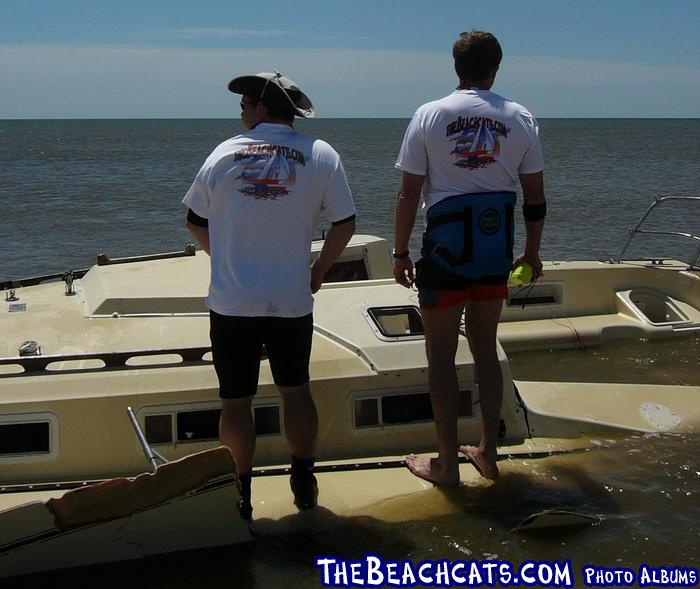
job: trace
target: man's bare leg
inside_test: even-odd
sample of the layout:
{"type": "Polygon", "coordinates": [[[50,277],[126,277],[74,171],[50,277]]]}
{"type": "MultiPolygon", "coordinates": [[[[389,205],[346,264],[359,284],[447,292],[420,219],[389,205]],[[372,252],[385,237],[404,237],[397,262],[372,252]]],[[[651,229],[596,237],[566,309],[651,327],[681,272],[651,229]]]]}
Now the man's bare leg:
{"type": "Polygon", "coordinates": [[[294,503],[300,509],[306,509],[314,507],[317,503],[318,487],[313,471],[318,430],[318,416],[308,382],[303,385],[296,387],[278,387],[283,398],[285,409],[284,413],[285,431],[289,448],[292,455],[290,484],[294,497],[294,503]]]}
{"type": "Polygon", "coordinates": [[[298,387],[278,387],[284,402],[284,418],[285,432],[289,449],[291,454],[300,458],[313,458],[315,454],[318,431],[318,418],[315,404],[313,400],[308,382],[298,387]]]}
{"type": "Polygon", "coordinates": [[[459,406],[458,382],[455,365],[455,358],[458,342],[459,326],[464,306],[459,305],[443,310],[421,309],[426,338],[426,352],[428,360],[429,387],[438,441],[438,457],[432,459],[411,455],[406,457],[407,466],[412,473],[419,477],[438,484],[449,485],[459,483],[457,422],[459,406]]]}
{"type": "Polygon", "coordinates": [[[219,430],[221,443],[229,448],[235,460],[238,473],[242,474],[250,472],[252,468],[252,461],[255,449],[255,429],[251,411],[252,396],[239,399],[223,399],[219,430]]]}
{"type": "Polygon", "coordinates": [[[242,518],[247,521],[251,520],[253,510],[251,502],[252,464],[256,440],[254,423],[251,412],[251,405],[253,397],[249,396],[241,399],[223,399],[219,428],[220,442],[230,449],[235,461],[240,485],[240,499],[239,508],[242,518]]]}
{"type": "Polygon", "coordinates": [[[479,446],[460,445],[459,451],[466,455],[483,477],[493,480],[499,477],[497,462],[497,445],[502,395],[503,380],[497,353],[497,327],[501,312],[503,300],[478,302],[474,301],[468,302],[465,313],[467,331],[470,335],[469,341],[479,379],[480,403],[482,418],[482,438],[479,446]]]}

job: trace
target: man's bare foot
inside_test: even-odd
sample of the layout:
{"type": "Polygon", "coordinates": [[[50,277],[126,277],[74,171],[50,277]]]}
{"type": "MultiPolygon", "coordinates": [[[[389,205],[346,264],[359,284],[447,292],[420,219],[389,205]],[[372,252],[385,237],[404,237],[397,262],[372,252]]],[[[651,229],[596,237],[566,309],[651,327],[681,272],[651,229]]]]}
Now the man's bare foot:
{"type": "Polygon", "coordinates": [[[478,447],[466,445],[461,445],[458,450],[467,457],[467,458],[479,473],[483,477],[490,480],[496,480],[499,476],[499,472],[496,460],[496,454],[491,458],[487,457],[483,451],[478,447]]]}
{"type": "Polygon", "coordinates": [[[460,480],[458,468],[456,464],[454,471],[450,471],[442,466],[438,458],[429,458],[412,454],[405,457],[407,468],[416,476],[437,485],[458,485],[460,480]]]}

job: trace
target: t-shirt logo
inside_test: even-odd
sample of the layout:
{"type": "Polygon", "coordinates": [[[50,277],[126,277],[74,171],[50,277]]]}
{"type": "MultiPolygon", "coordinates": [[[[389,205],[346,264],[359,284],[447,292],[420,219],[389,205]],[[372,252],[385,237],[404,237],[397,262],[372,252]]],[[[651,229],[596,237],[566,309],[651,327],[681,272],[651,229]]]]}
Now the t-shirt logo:
{"type": "Polygon", "coordinates": [[[305,166],[305,158],[303,153],[295,149],[279,145],[249,145],[240,150],[235,154],[234,161],[246,160],[240,175],[236,178],[240,183],[238,190],[244,194],[259,199],[269,199],[274,200],[290,193],[290,188],[296,183],[296,163],[305,166]]]}
{"type": "Polygon", "coordinates": [[[456,136],[449,139],[455,142],[455,147],[450,153],[455,156],[456,160],[453,165],[471,170],[483,168],[493,163],[500,153],[499,137],[506,137],[510,130],[501,122],[485,117],[461,117],[447,125],[446,132],[447,137],[456,136]]]}

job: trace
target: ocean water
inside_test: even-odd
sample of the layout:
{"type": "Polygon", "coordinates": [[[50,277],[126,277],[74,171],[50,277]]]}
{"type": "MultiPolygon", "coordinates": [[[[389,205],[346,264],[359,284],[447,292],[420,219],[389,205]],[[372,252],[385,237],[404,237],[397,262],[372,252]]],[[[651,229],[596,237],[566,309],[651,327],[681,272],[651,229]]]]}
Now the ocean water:
{"type": "MultiPolygon", "coordinates": [[[[180,202],[202,163],[216,144],[240,131],[240,120],[102,120],[0,121],[0,200],[3,238],[0,242],[0,281],[91,266],[100,251],[113,257],[179,250],[191,239],[184,225],[185,210],[180,202]]],[[[619,253],[628,232],[655,196],[696,196],[700,163],[700,120],[593,120],[547,119],[540,121],[546,161],[545,182],[549,210],[541,253],[543,259],[604,259],[619,253]]],[[[393,239],[393,205],[401,174],[393,167],[407,122],[400,119],[322,119],[297,122],[299,129],[327,140],[341,153],[358,210],[358,231],[393,239]]],[[[650,244],[641,238],[629,255],[691,256],[694,248],[676,240],[650,244]]],[[[659,217],[659,228],[696,229],[698,214],[683,206],[671,206],[659,217]]],[[[419,229],[415,230],[411,248],[419,250],[419,229]]]]}
{"type": "Polygon", "coordinates": [[[257,531],[253,543],[153,557],[147,559],[33,575],[10,581],[13,588],[43,587],[59,580],[73,587],[170,587],[183,588],[219,586],[262,589],[281,587],[307,588],[320,587],[320,571],[314,567],[314,558],[320,555],[359,561],[369,552],[395,561],[411,560],[415,565],[426,560],[504,560],[518,565],[526,561],[572,561],[574,586],[583,588],[581,567],[588,565],[637,569],[642,565],[700,567],[700,444],[697,436],[659,435],[634,435],[624,438],[595,439],[596,448],[589,452],[501,466],[502,476],[498,483],[465,484],[448,490],[437,488],[395,498],[372,508],[372,514],[343,518],[321,507],[289,517],[278,532],[270,524],[257,531]],[[576,512],[598,517],[600,523],[528,533],[512,531],[527,516],[551,508],[576,512]],[[385,523],[377,515],[403,513],[410,522],[385,523]],[[432,504],[450,505],[450,512],[431,517],[432,504]]]}
{"type": "MultiPolygon", "coordinates": [[[[313,566],[313,557],[323,554],[356,559],[368,552],[399,560],[451,559],[572,560],[576,568],[590,563],[603,566],[676,565],[700,567],[700,435],[637,435],[598,440],[596,451],[527,464],[504,465],[502,480],[496,484],[464,485],[453,491],[431,490],[373,507],[373,513],[397,512],[417,515],[406,524],[387,524],[370,515],[337,519],[318,534],[312,517],[333,517],[329,513],[300,514],[297,532],[261,533],[252,544],[218,549],[37,576],[13,583],[13,587],[31,587],[59,580],[78,585],[200,587],[223,583],[238,587],[319,587],[319,573],[313,566]],[[601,524],[537,535],[515,534],[511,530],[523,517],[547,507],[572,510],[601,516],[601,524]],[[431,503],[446,494],[454,509],[449,516],[429,517],[431,503]]],[[[99,252],[115,257],[182,249],[191,239],[185,227],[185,210],[180,202],[199,167],[216,144],[241,130],[238,120],[71,120],[67,121],[0,121],[0,282],[91,266],[99,252]]],[[[655,196],[697,196],[700,144],[700,120],[545,120],[540,121],[546,161],[545,184],[549,207],[541,254],[543,259],[605,259],[619,252],[628,232],[655,196]]],[[[583,351],[522,353],[511,358],[514,376],[521,379],[645,381],[700,385],[700,337],[664,342],[633,342],[583,351]]],[[[393,167],[407,121],[395,119],[324,119],[298,122],[299,129],[328,140],[342,156],[358,209],[358,231],[392,239],[393,203],[401,175],[393,167]]],[[[674,239],[652,240],[640,238],[628,255],[691,258],[696,248],[674,239]]],[[[654,213],[650,227],[699,232],[700,215],[688,207],[672,204],[664,214],[654,213]]],[[[417,229],[411,248],[419,249],[417,229]]]]}

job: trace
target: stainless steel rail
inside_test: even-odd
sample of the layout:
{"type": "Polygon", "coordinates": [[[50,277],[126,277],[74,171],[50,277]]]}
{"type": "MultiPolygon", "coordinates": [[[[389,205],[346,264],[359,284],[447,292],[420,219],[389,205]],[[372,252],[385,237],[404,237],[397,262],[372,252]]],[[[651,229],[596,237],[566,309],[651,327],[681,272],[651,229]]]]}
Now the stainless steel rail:
{"type": "MultiPolygon", "coordinates": [[[[196,247],[192,244],[187,244],[182,251],[127,257],[110,258],[103,253],[97,254],[97,265],[100,266],[166,259],[184,257],[196,256],[196,247]]],[[[78,270],[73,270],[14,280],[0,281],[0,291],[23,287],[32,286],[45,282],[65,279],[66,272],[72,272],[72,278],[79,279],[83,277],[91,268],[85,268],[78,270]]]]}
{"type": "Polygon", "coordinates": [[[651,212],[658,206],[664,203],[671,202],[694,202],[700,204],[700,197],[686,197],[670,196],[668,197],[658,197],[652,202],[635,227],[630,230],[630,234],[621,251],[617,258],[611,258],[610,262],[615,263],[620,263],[624,258],[624,256],[633,238],[639,234],[645,234],[681,237],[698,242],[698,248],[689,265],[689,270],[700,269],[697,264],[700,257],[700,235],[676,231],[661,231],[641,229],[642,226],[651,212]]]}
{"type": "Polygon", "coordinates": [[[165,458],[151,447],[147,441],[146,437],[140,427],[137,419],[130,405],[127,409],[127,414],[137,437],[142,448],[144,455],[151,466],[153,473],[157,471],[159,464],[164,464],[168,462],[165,458]]]}

